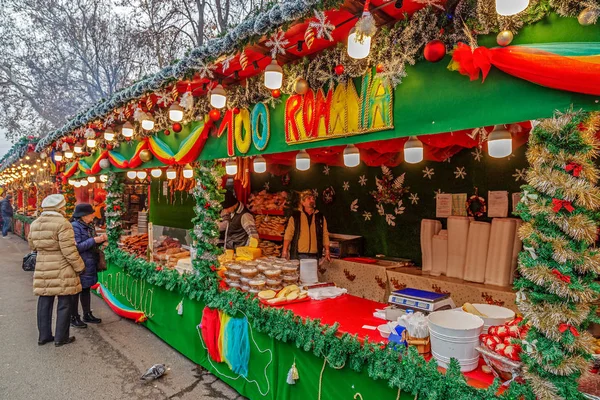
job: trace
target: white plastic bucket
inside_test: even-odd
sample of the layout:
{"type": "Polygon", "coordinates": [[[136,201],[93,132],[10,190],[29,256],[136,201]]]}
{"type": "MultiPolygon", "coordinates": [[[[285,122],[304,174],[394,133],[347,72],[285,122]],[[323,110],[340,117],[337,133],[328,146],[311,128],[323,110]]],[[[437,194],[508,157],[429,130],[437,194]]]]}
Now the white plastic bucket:
{"type": "Polygon", "coordinates": [[[479,342],[479,336],[482,330],[484,323],[480,317],[471,314],[449,310],[432,312],[428,317],[428,323],[431,339],[431,349],[433,357],[438,361],[438,365],[447,368],[451,358],[457,359],[461,367],[461,372],[468,372],[477,368],[479,358],[479,354],[476,349],[479,342]]]}

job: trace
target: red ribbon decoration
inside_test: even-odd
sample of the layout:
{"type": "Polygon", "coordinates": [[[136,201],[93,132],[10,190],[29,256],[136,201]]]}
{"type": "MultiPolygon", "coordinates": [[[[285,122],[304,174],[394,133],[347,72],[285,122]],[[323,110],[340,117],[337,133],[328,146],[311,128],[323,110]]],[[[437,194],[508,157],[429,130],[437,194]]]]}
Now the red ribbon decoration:
{"type": "Polygon", "coordinates": [[[563,274],[559,271],[557,269],[553,269],[552,272],[558,279],[566,283],[571,283],[571,277],[567,275],[563,274]]]}
{"type": "Polygon", "coordinates": [[[580,164],[573,162],[572,162],[567,165],[566,164],[565,170],[568,172],[572,172],[572,175],[575,177],[579,177],[580,174],[582,170],[582,166],[580,164]]]}
{"type": "Polygon", "coordinates": [[[574,211],[574,207],[572,206],[571,202],[567,200],[554,199],[552,200],[553,206],[553,210],[554,212],[558,212],[563,208],[569,212],[569,213],[574,211]]]}
{"type": "Polygon", "coordinates": [[[568,329],[575,337],[579,337],[579,333],[575,327],[569,324],[565,323],[561,323],[559,326],[559,332],[564,334],[568,329]]]}

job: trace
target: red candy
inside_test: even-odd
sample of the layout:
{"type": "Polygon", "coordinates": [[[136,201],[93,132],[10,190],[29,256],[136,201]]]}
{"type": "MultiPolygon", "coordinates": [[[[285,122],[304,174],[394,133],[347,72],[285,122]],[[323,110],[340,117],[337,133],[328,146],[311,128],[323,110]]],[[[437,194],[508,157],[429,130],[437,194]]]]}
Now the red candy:
{"type": "Polygon", "coordinates": [[[521,330],[519,326],[513,325],[508,327],[508,335],[514,338],[519,338],[521,330]]]}
{"type": "Polygon", "coordinates": [[[502,355],[504,354],[505,347],[506,348],[511,346],[507,346],[503,343],[500,343],[499,345],[498,343],[494,349],[495,352],[502,355]]]}
{"type": "Polygon", "coordinates": [[[492,326],[488,328],[488,333],[489,335],[493,335],[496,336],[497,334],[497,332],[498,326],[492,326]]]}
{"type": "Polygon", "coordinates": [[[503,343],[508,346],[509,345],[511,345],[511,340],[514,338],[509,336],[504,338],[503,343]]]}
{"type": "Polygon", "coordinates": [[[511,326],[517,326],[522,322],[523,318],[519,317],[516,318],[508,322],[506,325],[511,326]]]}
{"type": "Polygon", "coordinates": [[[503,338],[510,335],[509,334],[508,327],[506,326],[498,326],[495,334],[501,338],[503,338]]]}
{"type": "Polygon", "coordinates": [[[502,354],[507,357],[511,359],[511,360],[518,361],[520,360],[520,355],[521,349],[519,345],[509,345],[504,348],[502,354]]]}

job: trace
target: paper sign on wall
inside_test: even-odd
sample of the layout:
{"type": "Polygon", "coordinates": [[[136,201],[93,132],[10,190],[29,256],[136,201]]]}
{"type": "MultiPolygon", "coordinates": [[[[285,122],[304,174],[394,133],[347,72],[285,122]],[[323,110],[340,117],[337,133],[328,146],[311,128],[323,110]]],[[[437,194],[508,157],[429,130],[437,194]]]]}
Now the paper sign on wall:
{"type": "Polygon", "coordinates": [[[508,217],[508,191],[488,191],[488,217],[508,217]]]}
{"type": "Polygon", "coordinates": [[[467,216],[466,204],[467,198],[467,194],[465,193],[460,193],[458,194],[452,194],[452,215],[455,216],[467,216]]]}
{"type": "Polygon", "coordinates": [[[517,192],[512,194],[512,213],[515,214],[516,214],[516,209],[517,205],[521,200],[521,192],[517,192]]]}
{"type": "Polygon", "coordinates": [[[452,215],[452,194],[441,193],[436,195],[436,218],[446,218],[452,215]]]}

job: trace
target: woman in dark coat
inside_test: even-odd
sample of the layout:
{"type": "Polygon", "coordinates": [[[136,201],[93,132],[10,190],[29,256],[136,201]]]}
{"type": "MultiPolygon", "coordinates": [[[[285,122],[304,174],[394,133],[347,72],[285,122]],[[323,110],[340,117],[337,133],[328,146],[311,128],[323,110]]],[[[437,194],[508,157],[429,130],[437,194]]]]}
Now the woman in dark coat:
{"type": "Polygon", "coordinates": [[[88,326],[84,322],[93,323],[100,323],[101,319],[94,317],[91,311],[91,300],[90,287],[97,283],[98,279],[97,268],[99,260],[99,245],[107,240],[106,235],[96,235],[94,225],[94,208],[89,204],[83,203],[77,205],[74,211],[72,220],[71,220],[75,236],[76,245],[80,255],[84,262],[85,266],[85,270],[79,277],[81,282],[82,290],[80,294],[74,296],[71,317],[71,326],[78,328],[84,328],[88,326]],[[79,303],[80,298],[83,311],[83,323],[78,312],[79,303]]]}

